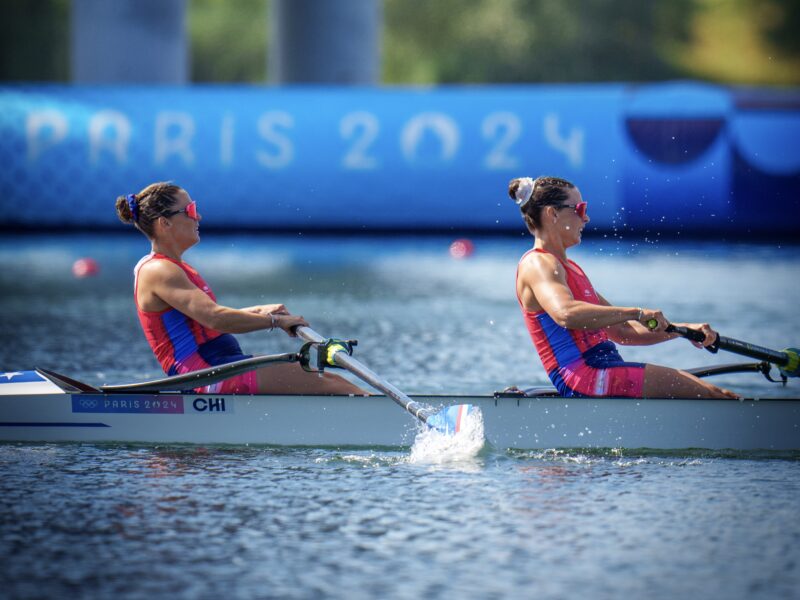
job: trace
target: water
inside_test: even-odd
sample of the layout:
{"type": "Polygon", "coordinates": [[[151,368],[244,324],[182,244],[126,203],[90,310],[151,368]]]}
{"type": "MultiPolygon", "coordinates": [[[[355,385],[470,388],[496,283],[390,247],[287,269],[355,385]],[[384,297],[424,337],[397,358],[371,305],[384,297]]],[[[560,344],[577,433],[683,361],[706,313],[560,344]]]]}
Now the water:
{"type": "MultiPolygon", "coordinates": [[[[670,456],[666,453],[518,451],[485,448],[474,457],[438,461],[406,449],[271,448],[0,444],[0,587],[5,597],[348,598],[421,598],[454,594],[474,598],[795,598],[800,587],[800,521],[797,517],[800,461],[696,452],[670,456]]],[[[461,262],[448,257],[449,239],[210,237],[186,256],[207,278],[222,302],[236,307],[282,300],[322,334],[358,338],[357,356],[404,391],[486,393],[510,385],[544,385],[548,383],[524,330],[512,291],[516,259],[527,247],[527,239],[476,240],[476,255],[461,262]]],[[[121,382],[160,375],[132,312],[130,268],[146,249],[136,236],[6,237],[0,243],[0,368],[18,370],[41,364],[92,383],[121,382]],[[68,271],[75,258],[89,255],[101,262],[99,277],[76,281],[68,271]]],[[[798,247],[588,241],[574,254],[601,293],[612,302],[660,308],[674,321],[707,320],[727,335],[772,347],[797,346],[798,247]]],[[[623,348],[624,357],[684,367],[735,361],[735,356],[713,356],[678,340],[654,348],[623,348]]],[[[755,396],[797,396],[797,380],[784,389],[751,374],[715,378],[718,383],[755,396]]],[[[273,333],[253,333],[240,338],[247,352],[262,353],[295,349],[297,342],[273,333]]]]}
{"type": "Polygon", "coordinates": [[[47,446],[2,446],[0,496],[2,519],[3,588],[10,597],[69,597],[296,598],[423,598],[453,595],[475,598],[623,598],[793,598],[799,585],[797,498],[800,491],[800,462],[639,457],[563,456],[552,453],[493,454],[451,466],[415,465],[401,452],[373,450],[343,452],[332,449],[228,449],[47,446]]]}
{"type": "MultiPolygon", "coordinates": [[[[529,238],[476,240],[476,253],[470,260],[453,260],[448,253],[449,238],[414,239],[269,237],[211,236],[186,254],[186,260],[198,268],[223,303],[235,307],[283,301],[293,313],[302,314],[321,335],[359,338],[356,356],[407,393],[488,393],[512,385],[550,385],[525,329],[513,294],[516,260],[530,245],[529,238]]],[[[140,235],[60,237],[49,238],[9,237],[0,241],[0,340],[14,340],[0,346],[0,368],[20,370],[42,365],[94,384],[117,383],[162,375],[144,338],[132,305],[132,267],[148,249],[140,235]],[[91,255],[100,262],[100,276],[79,280],[69,271],[74,259],[91,255]]],[[[706,321],[728,336],[779,349],[799,345],[797,299],[800,295],[800,247],[648,243],[590,240],[571,252],[604,297],[617,304],[662,309],[671,321],[706,321]]],[[[686,368],[745,360],[730,354],[712,355],[681,339],[655,346],[621,348],[624,358],[686,368]]],[[[796,395],[796,387],[781,388],[751,374],[716,377],[714,381],[748,396],[796,395]]],[[[299,345],[281,333],[258,332],[239,337],[244,350],[253,354],[292,351],[299,345]]]]}

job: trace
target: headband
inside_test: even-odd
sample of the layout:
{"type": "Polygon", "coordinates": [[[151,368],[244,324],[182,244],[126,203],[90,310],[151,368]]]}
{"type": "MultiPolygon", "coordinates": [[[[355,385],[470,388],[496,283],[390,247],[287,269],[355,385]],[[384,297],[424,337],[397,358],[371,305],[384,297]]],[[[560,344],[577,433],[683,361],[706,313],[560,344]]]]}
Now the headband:
{"type": "Polygon", "coordinates": [[[139,216],[139,208],[137,199],[135,194],[128,194],[126,198],[132,217],[133,222],[138,222],[139,216]]]}
{"type": "Polygon", "coordinates": [[[516,203],[522,210],[530,200],[535,190],[538,179],[534,180],[529,177],[520,178],[520,183],[515,193],[516,203]]]}

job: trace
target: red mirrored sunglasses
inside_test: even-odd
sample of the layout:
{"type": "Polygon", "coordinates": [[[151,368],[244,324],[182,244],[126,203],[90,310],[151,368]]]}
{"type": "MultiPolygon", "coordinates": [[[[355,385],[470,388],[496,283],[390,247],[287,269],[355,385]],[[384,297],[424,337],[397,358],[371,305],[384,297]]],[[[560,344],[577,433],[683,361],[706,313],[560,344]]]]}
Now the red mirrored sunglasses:
{"type": "Polygon", "coordinates": [[[182,209],[168,212],[162,215],[166,217],[170,217],[180,213],[184,213],[191,219],[197,221],[199,220],[196,203],[195,201],[191,201],[187,206],[182,209]]]}
{"type": "Polygon", "coordinates": [[[583,201],[573,205],[569,205],[565,204],[557,205],[556,204],[557,208],[573,208],[576,214],[582,219],[585,217],[587,210],[587,202],[583,201]]]}

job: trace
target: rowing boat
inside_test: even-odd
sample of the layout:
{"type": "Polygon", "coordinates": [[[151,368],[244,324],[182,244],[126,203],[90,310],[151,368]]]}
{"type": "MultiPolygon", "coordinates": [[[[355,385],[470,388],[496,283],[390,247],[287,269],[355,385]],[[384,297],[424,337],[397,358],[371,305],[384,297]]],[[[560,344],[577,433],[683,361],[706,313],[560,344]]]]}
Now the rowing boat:
{"type": "MultiPolygon", "coordinates": [[[[290,446],[410,446],[419,432],[432,429],[446,436],[457,435],[469,421],[481,421],[486,441],[497,449],[612,448],[775,450],[800,450],[800,399],[768,398],[733,400],[590,398],[559,398],[552,388],[508,389],[489,396],[408,396],[352,356],[355,340],[326,339],[305,325],[294,330],[307,343],[296,353],[258,356],[147,382],[96,387],[45,369],[0,374],[0,441],[61,442],[116,442],[285,445],[290,446]],[[298,362],[305,370],[321,372],[330,367],[345,368],[386,396],[298,395],[212,395],[192,391],[253,369],[281,362],[298,362]],[[388,399],[403,408],[415,421],[397,410],[388,399]],[[316,356],[316,370],[312,365],[312,348],[316,356]]],[[[735,372],[759,372],[772,381],[772,365],[779,365],[781,381],[800,375],[800,360],[796,348],[780,352],[719,335],[718,346],[763,362],[725,365],[689,370],[698,377],[735,372]]],[[[703,335],[695,330],[674,330],[687,337],[703,335]]]]}
{"type": "MultiPolygon", "coordinates": [[[[223,396],[170,392],[103,392],[68,384],[37,371],[0,374],[0,437],[1,441],[52,442],[127,442],[140,443],[243,444],[338,447],[408,447],[423,425],[407,416],[383,396],[228,395],[223,396]]],[[[486,441],[496,449],[611,448],[778,450],[800,450],[800,399],[770,398],[731,400],[584,398],[561,398],[544,389],[526,392],[515,391],[483,396],[413,396],[415,402],[437,408],[466,403],[481,409],[486,441]]]]}

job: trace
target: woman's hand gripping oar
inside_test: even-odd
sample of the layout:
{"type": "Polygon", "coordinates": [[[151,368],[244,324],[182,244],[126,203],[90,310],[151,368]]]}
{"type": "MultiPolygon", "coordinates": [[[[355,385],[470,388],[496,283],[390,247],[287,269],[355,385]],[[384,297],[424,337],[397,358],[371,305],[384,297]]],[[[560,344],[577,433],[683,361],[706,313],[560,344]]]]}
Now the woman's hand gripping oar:
{"type": "MultiPolygon", "coordinates": [[[[714,343],[705,348],[714,354],[720,349],[757,359],[766,361],[777,366],[782,374],[786,377],[800,377],[800,351],[796,348],[789,348],[779,351],[719,335],[714,343]]],[[[663,331],[673,333],[693,341],[702,343],[705,339],[705,334],[700,331],[686,327],[669,324],[663,331]]],[[[653,330],[658,327],[658,323],[654,318],[646,322],[649,329],[653,330]]]]}
{"type": "MultiPolygon", "coordinates": [[[[460,431],[467,415],[471,413],[476,413],[480,410],[475,406],[467,404],[454,405],[435,412],[414,401],[401,391],[380,377],[353,357],[347,343],[334,341],[317,350],[325,353],[323,359],[325,364],[336,366],[346,369],[370,385],[384,393],[416,418],[439,432],[447,434],[454,434],[460,431]]],[[[326,340],[313,330],[306,326],[302,326],[295,329],[296,334],[303,339],[314,344],[325,344],[326,340]]]]}

